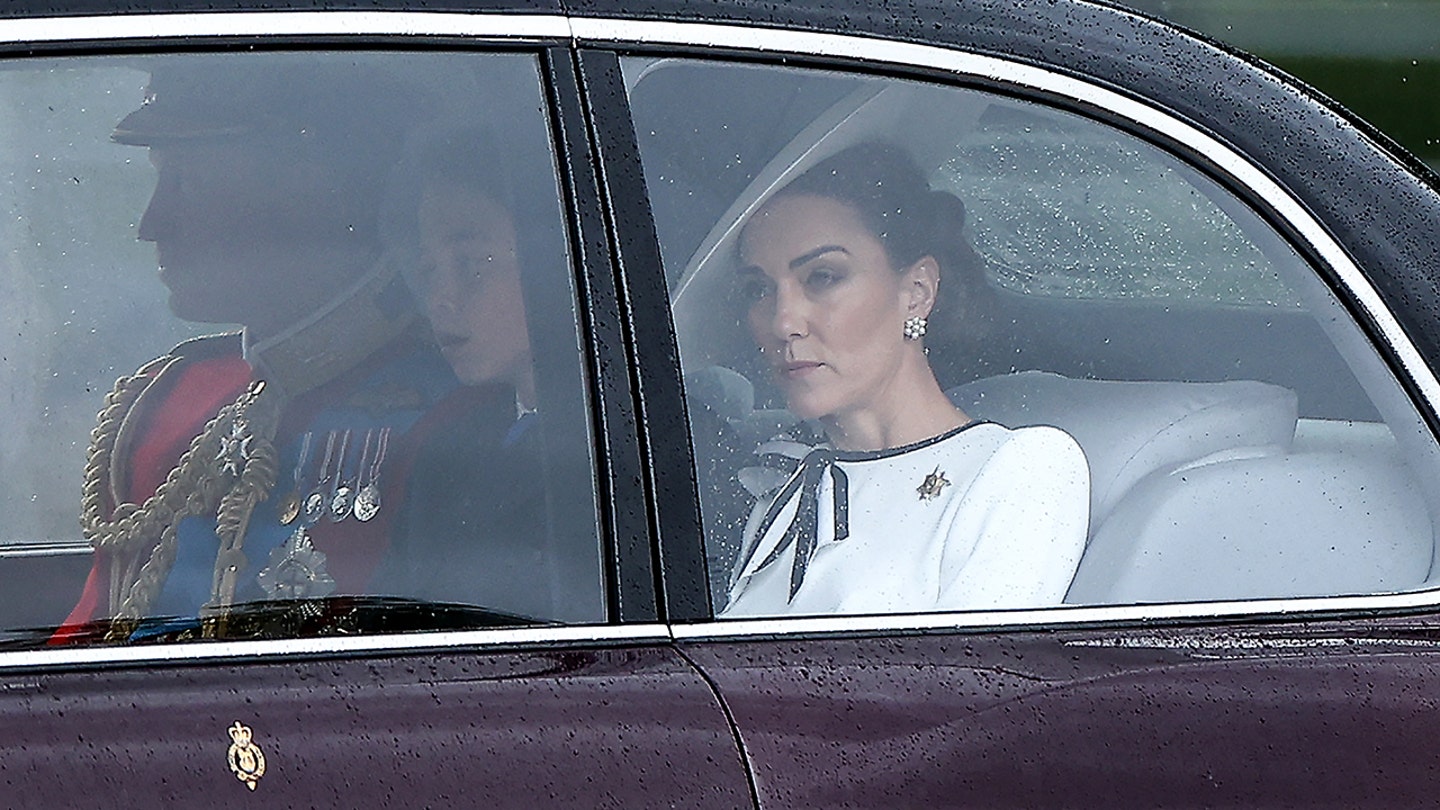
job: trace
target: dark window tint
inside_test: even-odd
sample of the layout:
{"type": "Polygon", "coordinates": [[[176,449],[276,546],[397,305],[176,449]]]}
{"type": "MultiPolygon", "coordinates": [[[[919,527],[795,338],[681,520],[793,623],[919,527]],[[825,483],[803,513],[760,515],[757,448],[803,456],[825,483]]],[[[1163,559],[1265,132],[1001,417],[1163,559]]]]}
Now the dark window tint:
{"type": "Polygon", "coordinates": [[[0,412],[0,580],[0,631],[32,644],[64,623],[59,637],[75,642],[277,637],[604,620],[604,595],[575,290],[537,64],[524,55],[319,53],[218,55],[13,61],[0,72],[5,183],[0,266],[0,368],[7,404],[0,412]]]}

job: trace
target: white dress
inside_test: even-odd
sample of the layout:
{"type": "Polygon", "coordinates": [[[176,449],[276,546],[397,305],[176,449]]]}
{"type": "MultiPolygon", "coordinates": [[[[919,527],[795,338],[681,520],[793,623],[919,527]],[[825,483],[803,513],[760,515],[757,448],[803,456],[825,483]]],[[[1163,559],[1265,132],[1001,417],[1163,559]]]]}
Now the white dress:
{"type": "Polygon", "coordinates": [[[1006,428],[994,423],[974,422],[934,438],[905,447],[873,452],[844,452],[822,445],[812,448],[793,442],[770,442],[760,450],[802,459],[797,469],[752,510],[724,617],[898,613],[1033,607],[1059,604],[1069,586],[1085,544],[1088,526],[1089,474],[1083,451],[1069,434],[1053,427],[1006,428]]]}

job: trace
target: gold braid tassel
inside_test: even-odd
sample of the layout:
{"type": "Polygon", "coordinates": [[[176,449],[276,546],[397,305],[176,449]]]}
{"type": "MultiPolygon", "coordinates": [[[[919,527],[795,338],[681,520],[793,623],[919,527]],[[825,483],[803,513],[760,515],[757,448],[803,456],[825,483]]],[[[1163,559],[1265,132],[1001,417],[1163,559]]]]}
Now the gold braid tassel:
{"type": "Polygon", "coordinates": [[[235,483],[222,497],[217,513],[217,534],[220,541],[212,581],[212,598],[205,611],[218,611],[219,616],[205,624],[205,636],[224,636],[225,609],[233,603],[239,573],[245,569],[247,561],[242,548],[255,506],[269,497],[277,481],[279,464],[278,452],[272,441],[278,426],[280,411],[278,396],[262,396],[266,387],[262,380],[254,384],[239,404],[232,435],[238,443],[237,451],[244,461],[235,483]]]}
{"type": "Polygon", "coordinates": [[[91,437],[83,478],[80,519],[83,537],[98,551],[107,551],[112,559],[108,607],[113,612],[119,604],[121,583],[128,580],[126,570],[138,556],[137,545],[142,538],[152,534],[152,524],[158,513],[172,512],[174,506],[158,492],[143,507],[130,503],[118,503],[108,521],[102,517],[114,448],[122,423],[138,398],[153,380],[145,371],[167,365],[173,358],[166,355],[133,376],[121,377],[106,398],[91,437]]]}
{"type": "Polygon", "coordinates": [[[229,512],[232,528],[243,528],[254,505],[267,496],[275,481],[276,455],[271,441],[278,423],[279,404],[258,396],[264,389],[263,383],[254,384],[232,404],[225,406],[203,428],[156,491],[143,504],[119,503],[108,520],[102,518],[107,484],[121,422],[154,378],[144,372],[165,363],[166,357],[135,375],[121,378],[107,397],[92,438],[82,491],[81,530],[94,549],[111,554],[110,613],[114,621],[106,640],[124,640],[147,612],[172,567],[176,551],[178,525],[184,517],[217,513],[223,498],[243,478],[245,493],[229,512]],[[251,468],[251,451],[256,457],[249,477],[244,473],[251,468]]]}

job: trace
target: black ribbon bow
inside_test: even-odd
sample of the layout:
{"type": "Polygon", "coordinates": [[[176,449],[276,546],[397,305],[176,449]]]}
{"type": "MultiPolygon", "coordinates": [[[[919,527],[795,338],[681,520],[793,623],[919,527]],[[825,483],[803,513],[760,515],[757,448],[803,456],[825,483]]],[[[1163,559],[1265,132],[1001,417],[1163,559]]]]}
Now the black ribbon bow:
{"type": "Polygon", "coordinates": [[[829,472],[834,486],[833,517],[836,542],[849,537],[848,516],[848,477],[836,463],[835,451],[827,448],[816,448],[805,456],[796,472],[773,500],[762,519],[756,535],[758,544],[768,533],[782,510],[798,489],[801,494],[796,514],[779,543],[757,568],[756,573],[771,565],[791,546],[795,547],[787,604],[792,601],[799,589],[817,545],[819,532],[819,491],[824,475],[829,472]]]}

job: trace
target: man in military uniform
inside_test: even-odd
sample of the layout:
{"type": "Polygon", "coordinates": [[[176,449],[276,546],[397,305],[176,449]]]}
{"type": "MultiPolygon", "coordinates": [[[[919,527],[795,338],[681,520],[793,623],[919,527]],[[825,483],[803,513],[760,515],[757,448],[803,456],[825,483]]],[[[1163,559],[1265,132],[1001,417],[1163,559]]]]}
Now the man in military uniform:
{"type": "Polygon", "coordinates": [[[138,229],[141,240],[154,242],[172,310],[186,320],[244,326],[243,331],[190,340],[119,381],[101,413],[87,462],[82,509],[83,531],[96,550],[94,566],[79,602],[52,642],[224,633],[229,608],[236,603],[361,593],[389,543],[389,528],[403,495],[410,455],[406,433],[429,407],[458,383],[417,322],[412,302],[381,248],[379,222],[384,183],[408,132],[426,113],[417,88],[375,66],[343,61],[280,62],[278,55],[238,55],[228,60],[189,59],[155,67],[144,105],[120,121],[112,137],[117,143],[148,147],[158,181],[138,229]]]}

